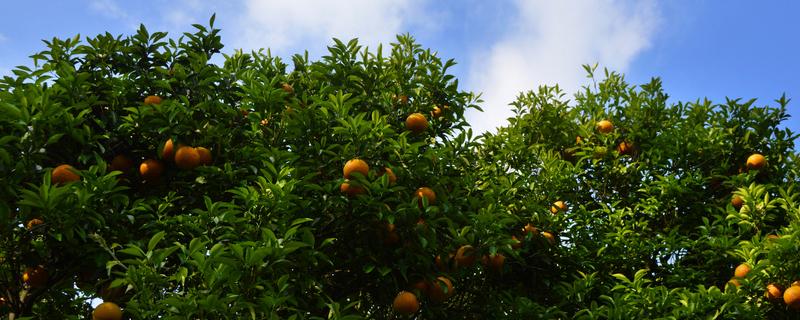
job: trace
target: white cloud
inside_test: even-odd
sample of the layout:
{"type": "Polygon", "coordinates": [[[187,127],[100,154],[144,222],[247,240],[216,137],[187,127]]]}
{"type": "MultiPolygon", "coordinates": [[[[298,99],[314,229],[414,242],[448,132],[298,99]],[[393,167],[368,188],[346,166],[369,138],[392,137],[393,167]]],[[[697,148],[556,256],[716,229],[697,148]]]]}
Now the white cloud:
{"type": "Polygon", "coordinates": [[[4,34],[0,33],[0,43],[2,43],[6,41],[8,39],[4,34]]]}
{"type": "Polygon", "coordinates": [[[516,2],[518,15],[510,21],[508,31],[495,43],[485,49],[479,47],[472,60],[466,86],[475,91],[483,91],[484,113],[468,112],[468,119],[476,132],[484,132],[505,124],[505,120],[512,115],[509,105],[521,91],[534,90],[541,85],[558,85],[570,95],[586,83],[585,72],[580,65],[597,63],[612,70],[624,72],[636,56],[648,47],[659,19],[659,11],[655,3],[649,0],[640,2],[611,0],[585,1],[553,1],[541,0],[530,1],[520,0],[516,2]]]}
{"type": "Polygon", "coordinates": [[[306,49],[313,53],[323,50],[328,45],[332,43],[331,38],[338,38],[344,41],[359,37],[359,43],[373,48],[379,43],[387,44],[395,39],[396,34],[405,32],[404,28],[411,19],[421,13],[417,4],[424,0],[390,0],[384,1],[364,0],[342,1],[318,0],[273,1],[262,0],[245,0],[244,14],[238,20],[237,32],[233,41],[234,47],[248,49],[268,48],[281,55],[301,52],[306,49]]]}
{"type": "Polygon", "coordinates": [[[93,10],[97,12],[110,18],[117,19],[127,19],[128,17],[127,13],[119,7],[117,3],[113,0],[91,0],[89,3],[89,7],[93,10]]]}

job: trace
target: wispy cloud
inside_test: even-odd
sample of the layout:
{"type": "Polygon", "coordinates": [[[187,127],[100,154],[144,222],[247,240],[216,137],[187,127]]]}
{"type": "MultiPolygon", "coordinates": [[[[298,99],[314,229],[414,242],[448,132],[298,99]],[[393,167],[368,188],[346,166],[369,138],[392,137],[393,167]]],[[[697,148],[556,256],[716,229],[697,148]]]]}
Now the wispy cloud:
{"type": "Polygon", "coordinates": [[[90,9],[109,18],[118,19],[127,19],[128,15],[125,11],[121,9],[117,3],[113,0],[90,0],[89,5],[90,9]]]}
{"type": "Polygon", "coordinates": [[[2,33],[0,33],[0,43],[1,43],[5,42],[8,38],[2,33]]]}
{"type": "Polygon", "coordinates": [[[476,132],[484,132],[505,124],[505,120],[512,115],[508,105],[522,91],[535,89],[541,85],[558,85],[568,93],[574,93],[585,81],[585,74],[580,65],[595,62],[604,67],[624,72],[636,56],[649,46],[659,19],[659,11],[654,1],[633,1],[611,0],[585,1],[548,1],[544,0],[528,1],[518,0],[516,4],[518,15],[508,22],[513,26],[492,45],[485,48],[478,47],[472,60],[467,81],[468,87],[476,91],[483,91],[484,113],[473,112],[467,115],[476,132]]]}
{"type": "Polygon", "coordinates": [[[416,4],[423,0],[396,0],[390,1],[356,0],[344,2],[323,0],[272,1],[260,0],[245,0],[244,15],[238,20],[237,33],[234,40],[234,46],[247,49],[270,48],[279,53],[284,54],[306,49],[312,52],[322,49],[331,42],[331,38],[335,37],[344,40],[359,38],[359,42],[373,47],[379,43],[388,43],[394,40],[396,34],[405,32],[404,28],[412,16],[421,14],[416,4]]]}

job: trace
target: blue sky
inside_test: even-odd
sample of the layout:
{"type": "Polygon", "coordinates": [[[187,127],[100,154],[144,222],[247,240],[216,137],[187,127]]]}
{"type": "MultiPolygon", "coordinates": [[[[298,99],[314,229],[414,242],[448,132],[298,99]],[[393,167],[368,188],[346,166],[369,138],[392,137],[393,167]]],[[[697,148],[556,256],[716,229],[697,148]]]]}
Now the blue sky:
{"type": "Polygon", "coordinates": [[[114,34],[131,34],[142,22],[151,30],[164,30],[175,36],[190,29],[192,23],[205,24],[212,13],[217,13],[217,26],[221,28],[226,53],[238,48],[253,49],[269,47],[273,53],[285,57],[308,49],[313,56],[322,55],[332,36],[344,39],[358,37],[369,46],[391,42],[396,34],[410,32],[424,46],[437,50],[442,57],[455,59],[460,63],[452,70],[459,78],[463,88],[485,94],[484,114],[468,114],[469,120],[478,131],[502,125],[510,113],[507,105],[519,91],[533,89],[542,84],[558,84],[571,93],[587,82],[581,64],[595,63],[626,74],[629,81],[642,84],[655,76],[661,77],[674,102],[707,98],[723,103],[725,97],[758,98],[758,105],[772,105],[783,92],[793,99],[788,111],[793,117],[784,124],[796,132],[800,130],[800,2],[791,0],[773,1],[655,1],[649,0],[543,1],[509,1],[363,0],[341,1],[313,0],[276,1],[256,0],[209,1],[195,0],[64,0],[60,1],[7,1],[0,15],[0,75],[8,74],[15,65],[30,65],[29,55],[44,48],[41,40],[54,37],[85,36],[108,31],[114,34]]]}

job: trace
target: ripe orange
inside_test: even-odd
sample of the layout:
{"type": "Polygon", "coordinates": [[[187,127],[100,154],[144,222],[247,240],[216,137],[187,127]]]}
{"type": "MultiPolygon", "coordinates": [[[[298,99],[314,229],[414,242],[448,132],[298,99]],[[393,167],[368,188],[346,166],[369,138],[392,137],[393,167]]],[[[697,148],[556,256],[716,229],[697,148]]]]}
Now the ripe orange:
{"type": "Polygon", "coordinates": [[[365,190],[361,187],[359,186],[351,185],[347,180],[340,185],[340,191],[348,196],[353,197],[360,194],[364,193],[365,190]]]}
{"type": "Polygon", "coordinates": [[[447,277],[440,276],[431,284],[430,289],[430,299],[434,302],[440,303],[451,297],[454,293],[454,288],[451,281],[447,277]]]}
{"type": "MultiPolygon", "coordinates": [[[[530,235],[535,236],[539,234],[538,228],[534,227],[532,224],[528,223],[522,230],[523,232],[527,234],[532,234],[530,235]]],[[[513,238],[516,239],[516,237],[513,238]]]]}
{"type": "Polygon", "coordinates": [[[111,161],[108,167],[109,171],[120,171],[124,173],[130,171],[134,166],[134,162],[130,158],[123,154],[119,154],[114,157],[111,161]]]}
{"type": "Polygon", "coordinates": [[[393,98],[393,100],[401,104],[407,104],[409,99],[407,95],[394,95],[393,98]]]}
{"type": "Polygon", "coordinates": [[[551,206],[550,211],[553,214],[557,214],[559,211],[564,212],[568,209],[566,205],[563,201],[559,200],[560,201],[553,202],[555,203],[551,206]]]}
{"type": "Polygon", "coordinates": [[[390,167],[384,167],[382,172],[380,174],[381,177],[384,174],[388,175],[389,185],[394,185],[397,179],[396,175],[393,172],[390,167]]]}
{"type": "Polygon", "coordinates": [[[612,123],[608,120],[602,120],[596,123],[597,130],[601,133],[606,134],[607,134],[613,131],[614,127],[612,123]]]}
{"type": "Polygon", "coordinates": [[[42,266],[37,266],[32,268],[28,268],[24,271],[22,279],[26,283],[32,288],[37,288],[45,286],[47,283],[48,277],[48,273],[42,266]]]}
{"type": "Polygon", "coordinates": [[[212,161],[212,156],[210,150],[204,147],[197,147],[195,148],[200,158],[200,165],[204,166],[211,165],[213,160],[212,161]]]}
{"type": "Polygon", "coordinates": [[[190,170],[200,165],[200,156],[197,150],[192,147],[184,146],[179,148],[175,154],[174,160],[177,167],[190,170]]]}
{"type": "Polygon", "coordinates": [[[388,223],[385,225],[384,244],[388,246],[393,245],[398,243],[400,239],[398,234],[396,230],[396,226],[392,223],[388,223]]]}
{"type": "Polygon", "coordinates": [[[58,166],[52,171],[51,176],[51,180],[52,184],[61,185],[68,183],[74,182],[80,180],[80,176],[74,172],[75,170],[71,165],[63,164],[58,166]]]}
{"type": "Polygon", "coordinates": [[[551,245],[555,245],[556,243],[556,239],[554,235],[550,232],[544,231],[546,232],[542,232],[542,236],[546,238],[551,245]]]}
{"type": "Polygon", "coordinates": [[[496,272],[502,272],[504,264],[505,258],[504,254],[498,253],[494,254],[496,255],[484,255],[482,259],[482,264],[490,268],[496,272]]]}
{"type": "Polygon", "coordinates": [[[92,320],[122,320],[122,312],[119,306],[112,302],[103,302],[95,308],[92,314],[92,320]]]}
{"type": "Polygon", "coordinates": [[[429,291],[429,286],[428,281],[424,280],[425,279],[421,279],[412,284],[412,288],[414,288],[420,294],[427,295],[429,291]]]}
{"type": "Polygon", "coordinates": [[[737,266],[735,270],[734,277],[739,278],[744,278],[751,270],[750,266],[744,263],[743,263],[738,266],[737,266]]]}
{"type": "Polygon", "coordinates": [[[140,164],[139,169],[140,174],[145,181],[153,182],[158,180],[162,174],[164,170],[163,164],[157,160],[152,159],[148,159],[140,164]]]}
{"type": "Polygon", "coordinates": [[[162,102],[162,98],[158,96],[152,95],[148,96],[144,99],[144,104],[149,105],[157,105],[161,103],[162,102]]]}
{"type": "Polygon", "coordinates": [[[173,159],[174,151],[173,139],[169,139],[161,146],[160,151],[161,158],[164,160],[169,161],[173,159]]]}
{"type": "Polygon", "coordinates": [[[407,117],[405,124],[407,129],[413,133],[418,134],[424,131],[428,128],[428,122],[424,115],[420,113],[413,113],[407,117]]]}
{"type": "Polygon", "coordinates": [[[431,111],[431,116],[434,118],[438,118],[442,116],[443,114],[443,112],[441,108],[437,106],[434,106],[433,111],[431,111]]]}
{"type": "Polygon", "coordinates": [[[436,195],[435,193],[431,188],[427,187],[421,187],[417,189],[415,193],[415,197],[418,199],[419,205],[421,208],[423,206],[423,202],[422,198],[424,197],[427,201],[428,205],[432,205],[435,204],[436,199],[436,195]]]}
{"type": "Polygon", "coordinates": [[[628,155],[632,153],[634,147],[633,143],[627,141],[623,141],[617,146],[617,150],[620,155],[628,155]]]}
{"type": "Polygon", "coordinates": [[[368,175],[369,167],[367,163],[363,160],[355,158],[346,162],[343,169],[344,179],[353,179],[353,173],[359,173],[365,177],[368,175]]]}
{"type": "Polygon", "coordinates": [[[743,199],[740,196],[734,195],[731,200],[731,203],[735,209],[740,209],[744,203],[743,199]]]}
{"type": "Polygon", "coordinates": [[[286,93],[293,94],[294,92],[293,86],[287,83],[283,83],[281,86],[282,90],[286,92],[286,93]]]}
{"type": "Polygon", "coordinates": [[[441,257],[441,255],[437,255],[435,258],[435,264],[438,270],[445,272],[449,271],[450,267],[450,265],[454,257],[454,256],[452,253],[448,254],[448,258],[446,260],[441,257]]]}
{"type": "Polygon", "coordinates": [[[461,267],[468,267],[474,264],[477,257],[475,254],[475,249],[470,245],[462,245],[457,251],[455,257],[456,266],[461,267]]]}
{"type": "Polygon", "coordinates": [[[760,154],[756,153],[749,156],[746,162],[746,167],[749,169],[761,169],[765,166],[767,162],[764,156],[760,154]]]}
{"type": "Polygon", "coordinates": [[[412,293],[407,291],[401,291],[395,298],[393,302],[393,308],[395,312],[405,315],[410,315],[416,313],[419,309],[419,303],[416,296],[412,293]]]}
{"type": "Polygon", "coordinates": [[[522,247],[523,243],[519,240],[518,241],[517,237],[512,235],[512,243],[511,245],[513,249],[519,249],[522,247]]]}
{"type": "Polygon", "coordinates": [[[774,234],[769,234],[768,236],[767,234],[767,239],[770,240],[776,240],[781,238],[778,235],[774,234]]]}
{"type": "Polygon", "coordinates": [[[737,288],[740,287],[741,284],[739,280],[735,278],[733,278],[729,280],[727,284],[733,285],[737,287],[737,288]]]}
{"type": "Polygon", "coordinates": [[[784,291],[783,296],[784,301],[787,306],[795,310],[800,309],[800,286],[794,285],[784,291]]]}
{"type": "Polygon", "coordinates": [[[765,293],[765,297],[769,300],[775,300],[779,299],[782,295],[782,292],[781,288],[774,284],[768,284],[765,293]]]}
{"type": "Polygon", "coordinates": [[[36,218],[29,220],[26,224],[26,228],[29,230],[33,229],[36,226],[44,223],[43,220],[36,218]]]}

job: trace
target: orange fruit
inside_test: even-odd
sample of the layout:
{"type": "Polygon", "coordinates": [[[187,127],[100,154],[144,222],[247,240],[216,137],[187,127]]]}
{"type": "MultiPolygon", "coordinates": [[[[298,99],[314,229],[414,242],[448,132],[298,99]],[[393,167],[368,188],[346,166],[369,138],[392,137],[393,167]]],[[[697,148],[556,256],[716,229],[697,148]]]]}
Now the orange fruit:
{"type": "Polygon", "coordinates": [[[782,291],[781,288],[774,284],[768,284],[766,288],[765,295],[765,297],[769,300],[775,300],[779,299],[782,295],[782,291]]]}
{"type": "Polygon", "coordinates": [[[407,104],[409,99],[407,95],[394,95],[392,99],[401,104],[407,104]]]}
{"type": "Polygon", "coordinates": [[[77,171],[70,165],[66,164],[63,164],[56,167],[51,173],[51,180],[52,184],[61,185],[68,183],[74,182],[80,180],[80,176],[73,171],[77,171]]]}
{"type": "Polygon", "coordinates": [[[291,94],[295,93],[294,92],[293,86],[287,83],[282,83],[281,88],[281,89],[287,93],[291,94]]]}
{"type": "Polygon", "coordinates": [[[774,234],[769,234],[768,236],[767,234],[767,239],[770,240],[776,240],[780,238],[778,235],[774,234]]]}
{"type": "Polygon", "coordinates": [[[738,288],[741,284],[739,280],[734,278],[733,278],[728,281],[728,284],[736,286],[738,288]]]}
{"type": "Polygon", "coordinates": [[[474,264],[476,259],[475,250],[472,245],[462,245],[457,251],[455,257],[456,266],[461,267],[468,267],[474,264]]]}
{"type": "Polygon", "coordinates": [[[445,272],[449,271],[450,267],[450,265],[454,257],[454,256],[451,252],[446,260],[441,257],[441,255],[437,255],[435,258],[435,264],[438,270],[445,272]]]}
{"type": "Polygon", "coordinates": [[[731,203],[735,209],[740,209],[744,203],[743,199],[740,196],[734,195],[731,200],[731,203]]]}
{"type": "Polygon", "coordinates": [[[359,186],[351,185],[349,182],[345,181],[340,186],[340,192],[341,192],[351,197],[364,193],[365,190],[361,187],[359,186]]]}
{"type": "Polygon", "coordinates": [[[749,156],[746,162],[746,167],[749,169],[761,169],[765,166],[767,162],[764,156],[760,154],[756,153],[749,156]]]}
{"type": "Polygon", "coordinates": [[[92,314],[92,320],[122,320],[122,312],[119,306],[112,302],[103,302],[95,308],[92,314]]]}
{"type": "Polygon", "coordinates": [[[434,106],[433,110],[431,112],[431,116],[434,118],[438,118],[442,116],[443,114],[443,112],[441,108],[437,106],[434,106]]]}
{"type": "Polygon", "coordinates": [[[482,259],[482,264],[490,268],[496,272],[502,272],[505,259],[504,255],[500,253],[496,253],[495,255],[484,255],[482,259]]]}
{"type": "Polygon", "coordinates": [[[550,232],[544,231],[546,232],[542,232],[542,236],[546,238],[551,245],[555,245],[556,243],[556,239],[554,235],[550,232]]]}
{"type": "Polygon", "coordinates": [[[555,202],[553,202],[555,203],[551,206],[550,211],[552,214],[557,214],[559,211],[564,212],[568,209],[568,208],[564,202],[560,200],[555,202]]]}
{"type": "Polygon", "coordinates": [[[416,190],[415,195],[415,196],[418,200],[420,208],[422,205],[423,207],[423,202],[422,198],[424,197],[427,201],[429,205],[431,205],[435,204],[436,199],[436,195],[435,193],[431,188],[427,187],[421,187],[416,190]]]}
{"type": "Polygon", "coordinates": [[[405,315],[410,315],[416,313],[419,309],[419,303],[417,297],[413,293],[406,291],[400,291],[393,301],[393,308],[395,312],[405,315]]]}
{"type": "Polygon", "coordinates": [[[602,120],[596,123],[597,130],[601,133],[606,134],[607,134],[613,131],[614,127],[612,123],[608,120],[602,120]]]}
{"type": "Polygon", "coordinates": [[[179,148],[175,153],[174,159],[176,166],[182,169],[186,169],[190,170],[200,165],[200,155],[196,149],[192,147],[184,146],[179,148]]]}
{"type": "Polygon", "coordinates": [[[400,239],[398,234],[396,230],[396,226],[395,225],[391,223],[387,223],[385,226],[384,243],[386,245],[393,245],[398,243],[400,239]]]}
{"type": "Polygon", "coordinates": [[[734,277],[739,278],[744,278],[751,270],[750,266],[744,263],[736,267],[734,275],[734,277]]]}
{"type": "Polygon", "coordinates": [[[518,241],[517,237],[512,235],[512,243],[511,245],[513,249],[519,249],[522,247],[523,243],[519,240],[518,241]]]}
{"type": "Polygon", "coordinates": [[[200,158],[200,165],[204,166],[211,165],[213,160],[212,161],[212,156],[210,150],[204,147],[197,147],[195,148],[200,158]]]}
{"type": "Polygon", "coordinates": [[[353,173],[359,173],[365,177],[368,175],[369,167],[367,163],[363,160],[355,158],[346,162],[343,169],[344,179],[353,179],[353,173]]]}
{"type": "Polygon", "coordinates": [[[134,162],[130,158],[125,155],[119,154],[114,157],[111,161],[108,167],[109,171],[120,171],[124,173],[130,171],[134,166],[134,162]]]}
{"type": "Polygon", "coordinates": [[[385,174],[388,176],[388,180],[390,185],[394,185],[397,179],[396,175],[393,172],[390,167],[384,167],[382,172],[380,174],[381,177],[384,173],[385,174]]]}
{"type": "Polygon", "coordinates": [[[144,180],[149,181],[157,181],[160,177],[164,170],[163,164],[157,160],[152,159],[148,159],[140,164],[139,169],[140,174],[144,180]]]}
{"type": "Polygon", "coordinates": [[[160,151],[161,159],[169,161],[173,159],[174,151],[174,147],[173,140],[169,139],[161,146],[160,151]]]}
{"type": "MultiPolygon", "coordinates": [[[[539,234],[539,232],[537,228],[532,225],[533,224],[528,223],[522,230],[524,233],[533,235],[534,236],[539,234]]],[[[516,237],[513,238],[516,239],[516,237]]]]}
{"type": "Polygon", "coordinates": [[[23,282],[27,283],[30,287],[35,288],[44,287],[47,283],[48,277],[48,273],[42,266],[37,266],[32,268],[27,268],[23,273],[23,282]]]}
{"type": "Polygon", "coordinates": [[[795,310],[800,309],[800,286],[794,285],[784,291],[783,296],[784,301],[787,306],[795,310]]]}
{"type": "Polygon", "coordinates": [[[628,155],[632,153],[634,147],[633,143],[627,141],[623,141],[617,146],[617,150],[620,155],[628,155]]]}
{"type": "Polygon", "coordinates": [[[407,129],[413,133],[418,134],[424,131],[428,128],[428,122],[424,115],[420,113],[413,113],[407,117],[405,124],[407,129]]]}
{"type": "Polygon", "coordinates": [[[447,277],[439,276],[430,286],[429,292],[430,298],[433,302],[440,303],[451,297],[454,293],[454,288],[451,281],[447,277]]]}
{"type": "Polygon", "coordinates": [[[162,98],[158,96],[152,95],[148,96],[144,99],[144,104],[149,105],[157,105],[161,103],[162,102],[162,98]]]}
{"type": "Polygon", "coordinates": [[[429,291],[429,286],[428,281],[423,280],[425,279],[421,279],[412,284],[413,289],[417,290],[418,293],[422,294],[427,295],[429,291]]]}
{"type": "Polygon", "coordinates": [[[26,228],[29,230],[33,229],[36,226],[44,223],[43,220],[36,218],[29,220],[26,224],[26,228]]]}

